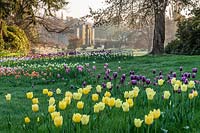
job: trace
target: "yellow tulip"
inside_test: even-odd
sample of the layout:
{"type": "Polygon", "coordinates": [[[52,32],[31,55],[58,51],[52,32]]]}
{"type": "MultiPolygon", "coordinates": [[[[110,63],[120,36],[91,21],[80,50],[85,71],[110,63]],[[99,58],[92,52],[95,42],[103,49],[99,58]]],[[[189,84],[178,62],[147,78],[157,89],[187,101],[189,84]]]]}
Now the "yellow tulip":
{"type": "Polygon", "coordinates": [[[176,80],[176,83],[174,83],[179,85],[179,88],[182,84],[183,83],[179,80],[176,80]]]}
{"type": "Polygon", "coordinates": [[[77,113],[73,114],[73,117],[72,118],[73,122],[78,123],[80,123],[81,119],[82,116],[80,115],[82,114],[77,113]]]}
{"type": "Polygon", "coordinates": [[[100,111],[104,110],[105,106],[105,103],[101,102],[99,102],[98,105],[100,111]]]}
{"type": "Polygon", "coordinates": [[[110,98],[108,97],[103,97],[102,100],[103,103],[108,104],[108,102],[110,98]]]}
{"type": "Polygon", "coordinates": [[[188,88],[194,88],[195,86],[195,82],[193,81],[189,81],[188,86],[188,88]]]}
{"type": "Polygon", "coordinates": [[[73,99],[78,100],[80,100],[82,96],[82,93],[73,93],[73,99]]]}
{"type": "Polygon", "coordinates": [[[59,109],[64,110],[66,110],[64,109],[68,106],[67,105],[66,101],[62,100],[64,101],[59,101],[59,109]]]}
{"type": "Polygon", "coordinates": [[[49,101],[49,105],[53,105],[55,102],[55,98],[54,97],[50,97],[49,101]]]}
{"type": "Polygon", "coordinates": [[[189,99],[193,99],[194,95],[193,93],[189,93],[188,95],[189,99]]]}
{"type": "Polygon", "coordinates": [[[125,101],[129,104],[129,107],[133,107],[134,104],[133,99],[130,98],[125,101]]]}
{"type": "Polygon", "coordinates": [[[55,105],[49,105],[48,108],[48,112],[50,113],[55,112],[55,109],[56,111],[55,105]]]}
{"type": "Polygon", "coordinates": [[[30,118],[29,117],[25,117],[24,119],[25,123],[28,123],[26,124],[30,123],[30,118]]]}
{"type": "Polygon", "coordinates": [[[32,99],[33,97],[33,92],[27,92],[26,95],[27,99],[32,99]]]}
{"type": "Polygon", "coordinates": [[[52,91],[48,91],[48,95],[49,97],[53,96],[53,92],[52,91]]]}
{"type": "Polygon", "coordinates": [[[150,115],[145,115],[145,122],[147,125],[151,125],[153,122],[153,117],[154,119],[153,115],[152,115],[148,114],[150,115]]]}
{"type": "Polygon", "coordinates": [[[48,89],[43,89],[43,93],[44,95],[48,94],[48,89]]]}
{"type": "Polygon", "coordinates": [[[195,90],[193,93],[195,98],[196,97],[198,96],[198,92],[195,90]]]}
{"type": "Polygon", "coordinates": [[[99,104],[95,104],[94,107],[94,111],[95,113],[99,113],[100,109],[100,108],[99,104]]]}
{"type": "Polygon", "coordinates": [[[61,94],[61,89],[59,88],[56,89],[56,94],[61,94]]]}
{"type": "Polygon", "coordinates": [[[71,102],[71,98],[70,97],[66,97],[63,99],[67,104],[68,106],[71,102]]]}
{"type": "Polygon", "coordinates": [[[81,88],[79,88],[78,91],[78,93],[83,93],[83,89],[81,88]]]}
{"type": "Polygon", "coordinates": [[[158,81],[158,85],[162,86],[164,82],[164,80],[163,79],[159,79],[158,81]]]}
{"type": "Polygon", "coordinates": [[[107,82],[106,85],[106,86],[109,90],[112,86],[111,82],[107,82]]]}
{"type": "Polygon", "coordinates": [[[97,94],[92,94],[92,101],[95,101],[93,102],[98,101],[99,95],[97,94]]]}
{"type": "Polygon", "coordinates": [[[125,99],[129,98],[129,93],[130,92],[126,91],[124,93],[124,98],[127,98],[125,99]]]}
{"type": "Polygon", "coordinates": [[[134,98],[134,94],[135,96],[134,92],[135,93],[133,89],[131,92],[130,90],[128,96],[129,94],[129,98],[134,98]]]}
{"type": "Polygon", "coordinates": [[[141,127],[143,120],[137,119],[135,117],[134,121],[134,125],[138,128],[141,127]]]}
{"type": "Polygon", "coordinates": [[[171,84],[174,85],[175,85],[176,81],[176,78],[172,78],[171,80],[171,84]]]}
{"type": "Polygon", "coordinates": [[[6,100],[9,101],[11,100],[11,94],[9,93],[5,95],[6,100]]]}
{"type": "Polygon", "coordinates": [[[52,120],[55,120],[53,119],[57,116],[60,116],[60,112],[52,112],[51,115],[52,120]]]}
{"type": "Polygon", "coordinates": [[[87,125],[89,121],[89,117],[91,116],[87,115],[82,115],[81,120],[82,125],[87,125]]]}
{"type": "Polygon", "coordinates": [[[111,95],[111,93],[107,91],[106,91],[104,95],[106,97],[110,97],[111,95]]]}
{"type": "MultiPolygon", "coordinates": [[[[136,98],[138,95],[139,91],[135,89],[133,91],[133,98],[136,98]]],[[[131,98],[131,97],[130,96],[130,98],[131,98]]]]}
{"type": "Polygon", "coordinates": [[[174,91],[178,91],[179,87],[179,84],[175,84],[174,87],[174,91]]]}
{"type": "Polygon", "coordinates": [[[69,97],[72,98],[73,94],[69,91],[66,91],[65,93],[65,97],[69,97]]]}
{"type": "Polygon", "coordinates": [[[117,108],[121,108],[122,104],[122,101],[120,99],[116,99],[118,100],[115,100],[115,107],[117,108]]]}
{"type": "Polygon", "coordinates": [[[187,86],[188,85],[185,84],[181,85],[181,90],[182,92],[186,92],[187,90],[187,86]]]}
{"type": "Polygon", "coordinates": [[[160,110],[161,109],[156,109],[158,110],[154,109],[153,112],[154,119],[158,119],[159,118],[161,113],[160,110]]]}
{"type": "Polygon", "coordinates": [[[96,90],[98,93],[101,93],[102,88],[101,85],[97,85],[96,90]]]}
{"type": "Polygon", "coordinates": [[[57,127],[59,127],[63,125],[63,117],[61,116],[56,116],[54,119],[54,125],[57,127]]]}
{"type": "Polygon", "coordinates": [[[90,88],[83,88],[82,93],[86,95],[91,91],[90,88]]]}
{"type": "Polygon", "coordinates": [[[141,90],[136,86],[132,89],[138,92],[141,90]]]}
{"type": "Polygon", "coordinates": [[[80,101],[78,101],[77,104],[77,108],[79,109],[83,109],[84,105],[84,102],[80,101]]]}
{"type": "Polygon", "coordinates": [[[38,104],[39,102],[38,98],[33,98],[32,101],[33,104],[38,104]]]}
{"type": "Polygon", "coordinates": [[[146,90],[147,99],[149,100],[153,100],[154,97],[156,93],[153,89],[150,89],[146,90]]]}
{"type": "Polygon", "coordinates": [[[169,91],[164,91],[164,99],[169,99],[170,95],[171,95],[169,91]]]}
{"type": "Polygon", "coordinates": [[[38,104],[33,104],[32,107],[32,111],[34,112],[38,112],[39,111],[39,107],[38,104]]]}
{"type": "Polygon", "coordinates": [[[126,102],[125,101],[122,105],[122,108],[124,112],[128,112],[129,110],[129,104],[126,102]]]}
{"type": "Polygon", "coordinates": [[[108,100],[108,104],[111,108],[112,107],[115,105],[115,98],[111,98],[108,100]]]}

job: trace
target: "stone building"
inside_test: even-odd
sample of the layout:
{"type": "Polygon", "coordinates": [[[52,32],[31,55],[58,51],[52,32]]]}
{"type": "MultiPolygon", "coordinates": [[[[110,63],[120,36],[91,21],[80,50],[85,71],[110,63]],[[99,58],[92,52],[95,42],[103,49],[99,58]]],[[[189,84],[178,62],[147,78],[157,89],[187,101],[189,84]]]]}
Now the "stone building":
{"type": "Polygon", "coordinates": [[[85,47],[89,47],[94,45],[95,31],[92,24],[83,22],[78,19],[70,17],[65,18],[67,19],[50,18],[46,19],[46,22],[51,29],[56,29],[61,30],[68,26],[68,28],[67,28],[61,32],[52,32],[47,30],[44,26],[40,25],[37,26],[38,35],[38,39],[37,43],[46,48],[47,47],[52,47],[56,48],[67,49],[70,39],[76,38],[82,40],[82,45],[85,47]]]}

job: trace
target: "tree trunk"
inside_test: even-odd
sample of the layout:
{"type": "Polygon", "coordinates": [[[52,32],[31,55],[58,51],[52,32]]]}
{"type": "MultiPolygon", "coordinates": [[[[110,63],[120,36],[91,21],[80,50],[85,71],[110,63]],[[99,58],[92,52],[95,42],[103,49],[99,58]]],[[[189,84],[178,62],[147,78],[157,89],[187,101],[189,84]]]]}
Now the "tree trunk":
{"type": "Polygon", "coordinates": [[[164,53],[164,49],[165,33],[165,10],[160,11],[159,13],[155,13],[155,17],[154,32],[153,43],[153,47],[151,53],[152,54],[162,54],[164,53]]]}

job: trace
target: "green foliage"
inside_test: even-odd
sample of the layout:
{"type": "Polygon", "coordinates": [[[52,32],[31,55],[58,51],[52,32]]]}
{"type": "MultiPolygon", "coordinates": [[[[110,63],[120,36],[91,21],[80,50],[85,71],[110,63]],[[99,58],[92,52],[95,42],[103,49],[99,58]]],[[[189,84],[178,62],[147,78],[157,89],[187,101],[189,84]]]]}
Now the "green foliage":
{"type": "Polygon", "coordinates": [[[3,36],[1,38],[1,50],[4,50],[12,52],[18,52],[22,53],[26,55],[29,51],[29,47],[30,48],[28,37],[27,39],[26,35],[23,30],[16,26],[3,26],[7,28],[3,30],[4,32],[3,31],[3,36]]]}
{"type": "Polygon", "coordinates": [[[195,55],[199,55],[200,53],[200,37],[199,39],[200,33],[200,9],[198,9],[194,11],[195,16],[191,18],[183,20],[183,21],[178,23],[178,28],[176,36],[178,38],[176,39],[171,42],[166,46],[165,51],[166,53],[177,54],[195,55]]]}

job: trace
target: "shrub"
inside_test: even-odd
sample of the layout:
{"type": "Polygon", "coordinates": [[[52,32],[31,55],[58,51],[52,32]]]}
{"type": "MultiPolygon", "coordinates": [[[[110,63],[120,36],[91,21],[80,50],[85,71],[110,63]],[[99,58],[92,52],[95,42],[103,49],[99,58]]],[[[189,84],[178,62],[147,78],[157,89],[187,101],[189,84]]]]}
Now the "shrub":
{"type": "Polygon", "coordinates": [[[178,38],[174,40],[168,44],[165,48],[165,52],[170,54],[178,54],[195,55],[199,55],[200,53],[200,37],[199,39],[200,33],[200,24],[199,26],[200,20],[200,9],[196,9],[194,12],[194,14],[195,16],[184,20],[180,22],[178,22],[178,28],[176,36],[178,38]]]}
{"type": "Polygon", "coordinates": [[[30,46],[29,41],[24,31],[18,27],[16,26],[5,26],[6,28],[6,30],[4,30],[3,37],[0,38],[1,43],[0,46],[1,51],[4,50],[12,52],[17,52],[15,53],[19,52],[24,54],[25,55],[29,52],[30,46]]]}

